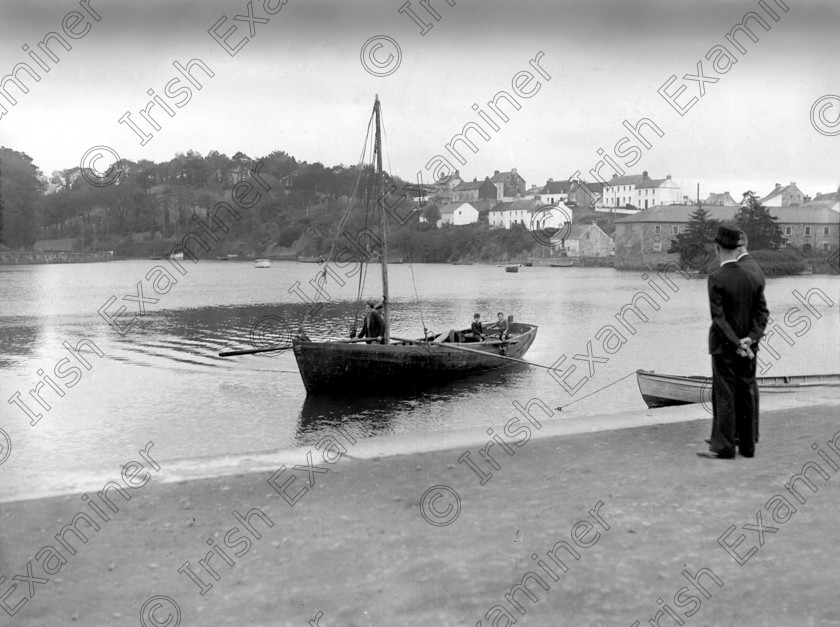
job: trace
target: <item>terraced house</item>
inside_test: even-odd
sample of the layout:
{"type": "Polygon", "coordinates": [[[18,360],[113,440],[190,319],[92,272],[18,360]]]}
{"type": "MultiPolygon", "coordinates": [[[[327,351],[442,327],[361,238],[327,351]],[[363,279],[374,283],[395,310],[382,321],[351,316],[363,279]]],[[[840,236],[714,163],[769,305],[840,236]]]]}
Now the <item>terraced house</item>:
{"type": "Polygon", "coordinates": [[[614,176],[609,182],[604,185],[602,203],[604,207],[624,208],[629,205],[638,209],[644,210],[657,205],[667,205],[679,203],[681,199],[681,191],[679,186],[672,180],[670,174],[663,179],[653,179],[649,177],[648,172],[644,171],[641,175],[614,176]]]}

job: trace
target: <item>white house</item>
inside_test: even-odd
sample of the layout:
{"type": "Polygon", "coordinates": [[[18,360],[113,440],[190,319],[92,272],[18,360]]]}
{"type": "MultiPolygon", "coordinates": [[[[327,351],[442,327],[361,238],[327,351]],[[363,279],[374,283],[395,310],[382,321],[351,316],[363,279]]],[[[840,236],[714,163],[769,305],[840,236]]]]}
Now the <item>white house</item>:
{"type": "Polygon", "coordinates": [[[437,224],[439,228],[442,224],[462,225],[477,223],[479,216],[479,211],[469,203],[450,203],[440,209],[440,219],[437,224]]]}
{"type": "Polygon", "coordinates": [[[523,199],[510,202],[504,202],[496,204],[489,212],[488,220],[490,227],[510,229],[512,224],[521,224],[530,230],[533,210],[537,208],[542,204],[531,199],[523,199]]]}
{"type": "Polygon", "coordinates": [[[643,210],[656,205],[670,204],[680,204],[682,200],[680,187],[672,180],[670,175],[667,175],[665,179],[646,179],[636,188],[637,196],[636,202],[632,203],[638,208],[643,210]]]}
{"type": "Polygon", "coordinates": [[[555,181],[549,178],[547,182],[534,197],[537,200],[546,204],[555,205],[566,203],[569,198],[570,189],[572,185],[572,181],[555,181]]]}
{"type": "Polygon", "coordinates": [[[640,175],[615,176],[604,186],[602,202],[604,207],[622,208],[629,204],[643,210],[656,205],[681,203],[680,188],[668,175],[663,179],[651,179],[646,170],[640,175]]]}

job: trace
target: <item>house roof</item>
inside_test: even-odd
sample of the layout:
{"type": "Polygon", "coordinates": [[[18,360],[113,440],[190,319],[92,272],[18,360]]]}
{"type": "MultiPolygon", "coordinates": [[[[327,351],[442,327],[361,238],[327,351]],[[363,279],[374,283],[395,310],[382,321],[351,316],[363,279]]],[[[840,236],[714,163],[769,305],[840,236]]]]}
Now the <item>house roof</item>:
{"type": "Polygon", "coordinates": [[[818,194],[813,198],[813,201],[836,201],[840,200],[840,188],[838,191],[826,193],[818,194]]]}
{"type": "Polygon", "coordinates": [[[643,173],[636,175],[630,175],[620,176],[614,175],[612,179],[609,180],[608,185],[609,187],[613,187],[617,185],[632,185],[639,186],[646,178],[643,173]]]}
{"type": "Polygon", "coordinates": [[[708,197],[703,201],[704,205],[737,206],[739,203],[732,198],[728,191],[723,193],[710,193],[708,197]]]}
{"type": "Polygon", "coordinates": [[[571,191],[579,187],[587,189],[594,195],[603,192],[604,185],[602,183],[592,182],[587,182],[583,181],[579,183],[580,182],[575,181],[572,186],[571,191]]]}
{"type": "Polygon", "coordinates": [[[578,224],[572,226],[570,230],[569,234],[566,239],[581,239],[583,235],[592,229],[593,227],[597,229],[597,225],[589,224],[578,224]]]}
{"type": "Polygon", "coordinates": [[[672,180],[668,178],[663,179],[646,179],[642,182],[637,185],[637,189],[645,189],[658,188],[662,186],[669,181],[672,180]]]}
{"type": "Polygon", "coordinates": [[[571,190],[572,182],[567,180],[565,181],[550,181],[546,183],[546,185],[541,188],[538,193],[543,194],[566,194],[571,190]]]}
{"type": "Polygon", "coordinates": [[[772,199],[786,192],[796,192],[800,194],[802,193],[794,182],[786,186],[780,186],[772,191],[766,196],[760,199],[760,202],[763,203],[768,200],[772,199]]]}
{"type": "Polygon", "coordinates": [[[509,179],[513,176],[521,176],[516,172],[510,171],[502,172],[496,173],[495,172],[493,176],[489,177],[490,181],[495,183],[496,182],[504,181],[509,179]]]}
{"type": "MultiPolygon", "coordinates": [[[[798,207],[769,207],[770,215],[776,217],[779,224],[835,224],[840,223],[840,213],[831,209],[832,202],[821,201],[798,207]]],[[[690,220],[689,216],[696,210],[697,205],[659,205],[635,214],[616,219],[614,223],[686,223],[690,220]]],[[[732,221],[739,207],[713,206],[704,206],[712,218],[719,221],[732,221]]]]}
{"type": "Polygon", "coordinates": [[[441,215],[445,214],[453,214],[458,209],[462,207],[468,207],[480,213],[480,208],[476,205],[483,205],[481,206],[492,204],[493,201],[486,201],[474,202],[454,202],[446,204],[439,209],[441,215]]]}
{"type": "Polygon", "coordinates": [[[455,191],[465,191],[469,190],[478,189],[488,181],[483,179],[482,181],[462,182],[452,189],[455,191]]]}
{"type": "Polygon", "coordinates": [[[495,212],[512,211],[531,211],[544,205],[531,199],[523,199],[514,201],[496,203],[492,208],[491,211],[495,212]]]}
{"type": "Polygon", "coordinates": [[[835,203],[828,201],[819,201],[796,207],[773,207],[769,208],[770,214],[778,218],[778,223],[826,224],[840,224],[840,212],[832,209],[835,203]]]}

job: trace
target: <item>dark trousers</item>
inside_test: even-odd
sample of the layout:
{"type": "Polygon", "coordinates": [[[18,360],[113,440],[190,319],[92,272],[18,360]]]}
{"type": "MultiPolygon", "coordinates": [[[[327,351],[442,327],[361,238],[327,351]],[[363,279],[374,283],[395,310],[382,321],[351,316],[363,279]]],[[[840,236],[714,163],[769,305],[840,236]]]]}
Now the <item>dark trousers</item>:
{"type": "Polygon", "coordinates": [[[730,353],[712,355],[713,382],[712,387],[713,422],[710,449],[723,455],[734,455],[736,437],[740,452],[747,456],[753,455],[758,431],[758,392],[755,380],[756,368],[756,361],[730,353]]]}

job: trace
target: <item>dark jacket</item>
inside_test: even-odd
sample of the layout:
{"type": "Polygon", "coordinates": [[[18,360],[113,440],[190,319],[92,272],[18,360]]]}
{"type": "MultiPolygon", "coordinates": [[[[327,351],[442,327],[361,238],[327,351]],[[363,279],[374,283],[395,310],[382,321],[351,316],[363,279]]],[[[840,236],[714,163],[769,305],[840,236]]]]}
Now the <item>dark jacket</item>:
{"type": "Polygon", "coordinates": [[[738,259],[737,263],[742,267],[759,277],[762,287],[765,287],[765,279],[763,271],[761,267],[749,253],[746,253],[738,259]]]}
{"type": "Polygon", "coordinates": [[[384,335],[385,327],[385,322],[383,316],[377,311],[371,311],[366,314],[361,331],[358,337],[361,338],[377,338],[384,335]]]}
{"type": "Polygon", "coordinates": [[[726,263],[708,277],[708,290],[712,323],[709,332],[709,354],[720,354],[733,352],[737,349],[740,338],[749,337],[753,341],[752,350],[758,350],[758,342],[764,333],[769,315],[764,295],[764,280],[738,263],[726,263]]]}

